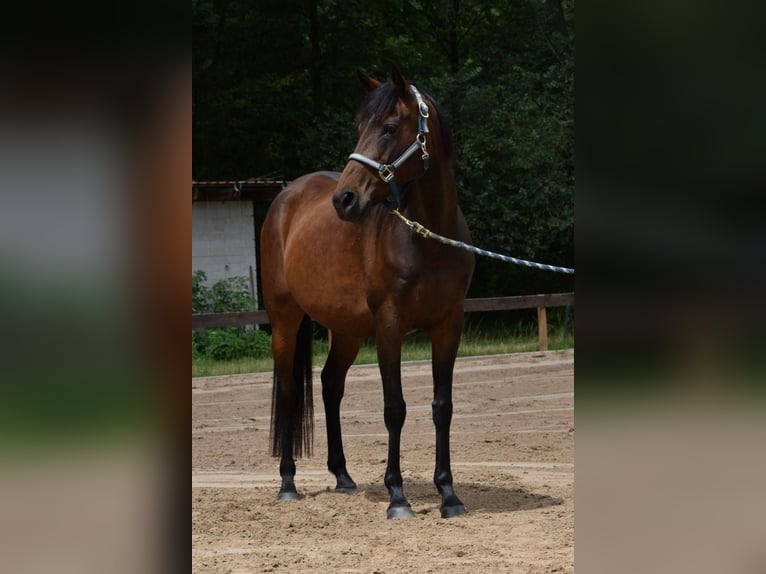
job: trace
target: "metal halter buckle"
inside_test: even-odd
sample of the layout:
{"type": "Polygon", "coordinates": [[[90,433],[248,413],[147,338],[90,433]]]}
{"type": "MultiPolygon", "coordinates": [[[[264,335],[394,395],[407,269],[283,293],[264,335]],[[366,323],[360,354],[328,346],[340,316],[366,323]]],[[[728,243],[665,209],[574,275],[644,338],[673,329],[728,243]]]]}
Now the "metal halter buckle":
{"type": "Polygon", "coordinates": [[[383,164],[379,167],[379,175],[384,182],[388,183],[394,177],[394,173],[391,169],[389,165],[383,164]]]}

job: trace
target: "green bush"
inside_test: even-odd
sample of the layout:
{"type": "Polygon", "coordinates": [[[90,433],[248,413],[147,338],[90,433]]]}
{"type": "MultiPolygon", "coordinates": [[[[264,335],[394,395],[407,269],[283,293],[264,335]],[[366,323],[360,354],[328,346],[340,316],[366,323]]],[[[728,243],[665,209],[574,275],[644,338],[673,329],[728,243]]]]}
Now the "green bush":
{"type": "Polygon", "coordinates": [[[268,356],[271,351],[270,336],[263,331],[247,330],[237,327],[231,327],[220,329],[210,329],[206,341],[205,354],[211,358],[223,361],[246,357],[263,358],[268,356]]]}
{"type": "Polygon", "coordinates": [[[250,311],[255,309],[255,303],[250,292],[248,279],[244,277],[236,277],[228,278],[218,281],[211,287],[207,287],[204,283],[207,279],[206,272],[199,270],[192,273],[192,313],[216,313],[250,311]]]}
{"type": "Polygon", "coordinates": [[[212,312],[213,305],[212,302],[212,290],[203,284],[207,279],[206,272],[199,270],[192,273],[192,314],[207,313],[212,312]]]}
{"type": "Polygon", "coordinates": [[[201,354],[198,347],[196,334],[192,330],[192,360],[193,362],[197,360],[201,357],[201,354]]]}
{"type": "MultiPolygon", "coordinates": [[[[192,361],[204,357],[225,361],[245,357],[264,358],[269,356],[271,351],[270,337],[266,332],[238,326],[192,331],[192,361]]],[[[250,294],[248,279],[241,277],[228,278],[217,282],[211,287],[204,285],[207,277],[203,270],[192,273],[192,314],[205,313],[236,312],[254,310],[255,303],[250,294]]]]}

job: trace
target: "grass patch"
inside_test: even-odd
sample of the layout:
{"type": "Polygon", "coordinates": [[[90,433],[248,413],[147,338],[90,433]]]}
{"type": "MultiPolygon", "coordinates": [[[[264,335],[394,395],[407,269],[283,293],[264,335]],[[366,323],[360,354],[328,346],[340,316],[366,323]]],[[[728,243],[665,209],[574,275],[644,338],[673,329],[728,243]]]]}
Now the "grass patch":
{"type": "MultiPolygon", "coordinates": [[[[536,351],[538,347],[536,330],[481,330],[468,328],[464,333],[458,354],[460,357],[536,351]]],[[[246,357],[227,361],[219,361],[206,357],[195,357],[192,362],[192,377],[268,372],[273,371],[273,363],[271,357],[258,359],[246,357]]],[[[425,360],[431,359],[431,348],[426,333],[418,332],[405,338],[402,348],[402,361],[425,360]]],[[[561,328],[549,328],[549,351],[574,348],[574,338],[571,332],[563,339],[561,328]]],[[[377,362],[377,358],[374,340],[364,340],[354,364],[368,364],[377,362]]],[[[313,364],[316,368],[324,364],[328,353],[328,341],[315,338],[313,364]]]]}

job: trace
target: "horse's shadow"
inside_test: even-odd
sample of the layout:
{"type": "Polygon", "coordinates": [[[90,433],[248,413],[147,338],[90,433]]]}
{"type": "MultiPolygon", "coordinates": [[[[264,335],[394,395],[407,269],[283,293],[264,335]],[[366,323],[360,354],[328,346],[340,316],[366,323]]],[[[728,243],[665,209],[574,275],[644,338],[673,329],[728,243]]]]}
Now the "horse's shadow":
{"type": "MultiPolygon", "coordinates": [[[[480,483],[461,482],[456,484],[456,491],[469,512],[486,513],[496,513],[522,511],[548,507],[563,504],[563,499],[546,495],[534,493],[519,487],[511,488],[494,486],[480,483]]],[[[438,512],[441,500],[433,482],[425,480],[404,480],[405,492],[414,509],[421,508],[420,513],[426,513],[433,511],[438,512]]],[[[388,502],[389,498],[388,492],[382,482],[358,484],[358,492],[371,502],[388,502]]]]}

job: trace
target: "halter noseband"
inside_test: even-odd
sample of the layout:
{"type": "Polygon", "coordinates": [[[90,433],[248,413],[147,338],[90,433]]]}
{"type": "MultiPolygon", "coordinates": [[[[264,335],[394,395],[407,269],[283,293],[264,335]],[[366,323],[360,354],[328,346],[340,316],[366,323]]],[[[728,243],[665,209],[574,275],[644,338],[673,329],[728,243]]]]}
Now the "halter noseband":
{"type": "Polygon", "coordinates": [[[392,162],[388,164],[379,162],[359,153],[351,153],[347,159],[358,161],[375,169],[383,181],[389,184],[392,198],[387,198],[382,202],[391,209],[397,209],[400,205],[412,180],[404,184],[400,190],[395,180],[395,170],[402,164],[420,147],[422,153],[421,158],[424,164],[424,173],[429,167],[429,155],[426,148],[426,136],[428,132],[427,119],[429,115],[429,110],[420,93],[414,85],[409,85],[417,101],[419,114],[418,119],[418,133],[413,143],[392,162]]]}

